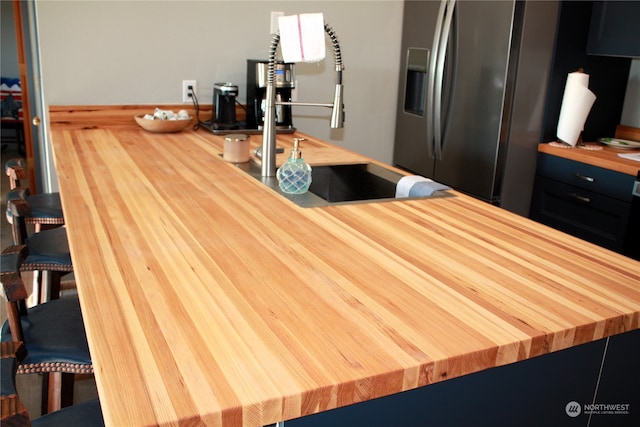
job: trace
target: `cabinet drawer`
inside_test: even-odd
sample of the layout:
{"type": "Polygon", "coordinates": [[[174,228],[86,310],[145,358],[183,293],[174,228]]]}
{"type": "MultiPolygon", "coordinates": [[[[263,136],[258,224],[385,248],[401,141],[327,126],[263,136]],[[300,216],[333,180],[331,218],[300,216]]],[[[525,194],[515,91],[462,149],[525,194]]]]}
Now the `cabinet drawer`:
{"type": "Polygon", "coordinates": [[[635,180],[633,176],[579,162],[574,161],[555,156],[540,153],[538,157],[537,174],[566,184],[578,187],[582,189],[594,192],[627,202],[630,202],[632,198],[632,190],[635,180]]]}
{"type": "Polygon", "coordinates": [[[538,176],[534,188],[531,210],[531,219],[599,245],[620,252],[623,247],[626,227],[628,223],[630,210],[630,204],[613,198],[538,176]]]}

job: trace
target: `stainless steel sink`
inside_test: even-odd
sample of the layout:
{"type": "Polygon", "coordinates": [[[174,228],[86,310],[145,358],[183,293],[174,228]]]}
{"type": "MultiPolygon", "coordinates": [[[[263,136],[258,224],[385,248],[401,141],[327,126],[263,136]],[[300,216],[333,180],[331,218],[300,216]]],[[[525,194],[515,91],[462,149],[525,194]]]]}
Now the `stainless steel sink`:
{"type": "MultiPolygon", "coordinates": [[[[276,177],[262,178],[260,165],[253,161],[236,166],[264,183],[275,191],[302,207],[314,207],[352,203],[367,203],[394,200],[397,182],[402,178],[402,174],[373,163],[367,163],[338,165],[312,166],[312,183],[307,193],[301,194],[288,194],[281,192],[276,177]]],[[[438,191],[432,197],[442,197],[451,195],[443,191],[438,191]]]]}
{"type": "Polygon", "coordinates": [[[373,200],[394,198],[397,183],[403,175],[374,164],[362,164],[317,166],[312,169],[312,182],[309,191],[330,203],[349,202],[365,200],[373,200]]]}

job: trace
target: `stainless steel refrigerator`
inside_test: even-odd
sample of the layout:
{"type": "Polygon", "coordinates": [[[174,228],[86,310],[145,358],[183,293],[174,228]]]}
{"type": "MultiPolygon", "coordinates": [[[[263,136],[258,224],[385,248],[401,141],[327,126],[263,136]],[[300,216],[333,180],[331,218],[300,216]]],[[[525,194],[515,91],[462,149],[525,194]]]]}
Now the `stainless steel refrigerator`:
{"type": "Polygon", "coordinates": [[[501,206],[522,215],[528,214],[535,169],[537,146],[540,141],[547,88],[552,60],[559,6],[558,1],[474,1],[437,0],[433,1],[404,1],[401,66],[394,150],[394,164],[411,172],[431,178],[473,196],[501,206]]]}

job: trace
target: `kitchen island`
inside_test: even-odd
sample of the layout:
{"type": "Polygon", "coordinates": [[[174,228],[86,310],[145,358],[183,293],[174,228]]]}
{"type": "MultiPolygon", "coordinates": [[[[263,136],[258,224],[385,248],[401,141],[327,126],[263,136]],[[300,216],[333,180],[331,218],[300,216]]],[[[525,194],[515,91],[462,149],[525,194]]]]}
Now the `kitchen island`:
{"type": "MultiPolygon", "coordinates": [[[[534,358],[620,334],[627,335],[640,328],[640,263],[451,190],[449,197],[344,204],[315,208],[301,208],[222,158],[223,137],[189,129],[175,134],[149,134],[133,122],[134,108],[116,112],[124,120],[106,120],[104,109],[55,107],[51,114],[51,138],[79,294],[105,420],[111,426],[190,425],[233,426],[266,425],[403,392],[534,358]]],[[[372,161],[365,157],[302,134],[306,139],[301,148],[310,165],[372,161]]],[[[293,135],[278,135],[278,146],[291,147],[293,135]]],[[[261,137],[253,136],[250,143],[258,145],[261,137]]]]}

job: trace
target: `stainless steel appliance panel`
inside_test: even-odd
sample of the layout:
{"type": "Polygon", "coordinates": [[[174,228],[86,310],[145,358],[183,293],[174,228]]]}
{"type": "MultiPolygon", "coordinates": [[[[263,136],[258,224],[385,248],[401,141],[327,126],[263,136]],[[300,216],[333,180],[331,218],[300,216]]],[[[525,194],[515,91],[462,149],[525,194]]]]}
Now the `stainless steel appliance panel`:
{"type": "MultiPolygon", "coordinates": [[[[478,198],[497,204],[502,202],[503,177],[524,186],[532,187],[537,146],[541,131],[541,114],[536,110],[540,94],[545,94],[553,49],[558,9],[558,2],[488,1],[443,0],[439,2],[405,1],[402,46],[402,54],[394,152],[394,164],[409,171],[432,178],[478,198]],[[423,74],[416,64],[417,52],[428,52],[423,74]],[[512,132],[516,132],[518,141],[511,146],[512,132]],[[416,108],[424,97],[425,108],[416,108]],[[519,73],[527,75],[527,79],[518,80],[519,73]],[[533,94],[524,99],[519,93],[533,94]],[[516,167],[508,163],[512,160],[519,163],[516,167]]],[[[514,198],[506,203],[527,215],[531,189],[514,192],[511,184],[508,197],[514,198]]]]}
{"type": "Polygon", "coordinates": [[[491,200],[494,194],[495,177],[503,110],[507,93],[507,78],[511,37],[514,18],[514,2],[509,1],[489,2],[457,2],[450,38],[450,46],[458,46],[448,51],[447,64],[455,64],[455,73],[451,78],[451,107],[443,116],[441,156],[436,155],[434,178],[486,200],[491,200]],[[475,22],[472,31],[464,24],[470,22],[475,22]]]}
{"type": "Polygon", "coordinates": [[[426,105],[424,105],[422,114],[418,114],[414,111],[405,111],[405,94],[410,98],[421,98],[425,100],[427,96],[426,85],[412,85],[411,78],[407,79],[408,75],[414,77],[414,83],[419,79],[426,83],[427,76],[429,70],[436,58],[432,57],[430,52],[434,41],[436,25],[438,21],[438,13],[441,6],[440,2],[424,1],[405,2],[402,43],[402,69],[400,77],[400,87],[397,104],[398,108],[396,119],[396,131],[394,151],[394,162],[401,167],[425,176],[432,176],[434,166],[431,147],[427,142],[427,117],[426,105]],[[406,73],[410,47],[413,52],[421,50],[426,54],[424,75],[417,75],[417,71],[406,73]]]}

